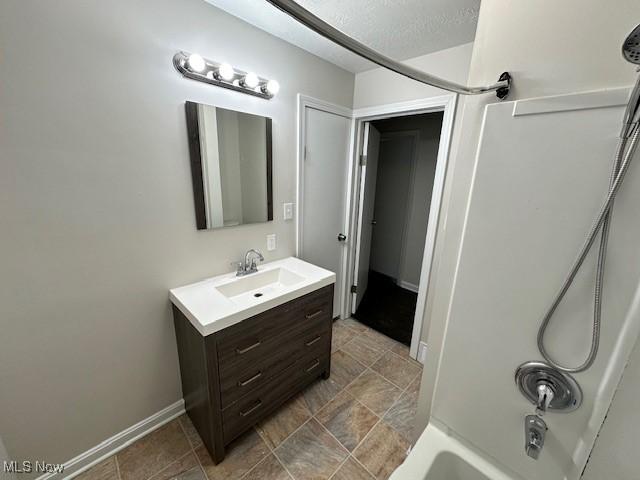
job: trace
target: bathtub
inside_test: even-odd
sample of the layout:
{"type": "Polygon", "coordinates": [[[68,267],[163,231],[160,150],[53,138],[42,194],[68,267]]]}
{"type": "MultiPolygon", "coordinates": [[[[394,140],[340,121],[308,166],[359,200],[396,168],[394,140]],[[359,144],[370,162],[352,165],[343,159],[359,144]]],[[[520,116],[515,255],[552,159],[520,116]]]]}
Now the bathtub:
{"type": "Polygon", "coordinates": [[[446,434],[439,428],[430,423],[420,437],[403,464],[397,468],[389,480],[520,480],[519,476],[507,475],[493,464],[454,438],[446,434]]]}

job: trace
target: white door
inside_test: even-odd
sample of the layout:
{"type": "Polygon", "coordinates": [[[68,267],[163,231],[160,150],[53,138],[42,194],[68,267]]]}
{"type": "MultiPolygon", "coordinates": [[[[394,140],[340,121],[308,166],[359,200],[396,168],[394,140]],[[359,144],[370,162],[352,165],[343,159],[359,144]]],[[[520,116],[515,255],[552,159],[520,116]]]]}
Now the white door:
{"type": "Polygon", "coordinates": [[[355,313],[367,289],[372,237],[375,223],[374,214],[375,197],[380,143],[380,132],[368,121],[364,126],[364,142],[363,154],[366,158],[365,165],[361,166],[360,183],[358,229],[355,261],[356,283],[357,289],[353,296],[352,313],[355,313]]]}
{"type": "Polygon", "coordinates": [[[350,119],[343,116],[307,107],[305,111],[305,152],[303,162],[302,206],[300,223],[302,230],[300,238],[300,257],[305,260],[334,272],[336,276],[334,294],[333,317],[339,316],[341,309],[341,288],[344,276],[344,257],[346,253],[346,199],[348,172],[350,125],[350,119]]]}

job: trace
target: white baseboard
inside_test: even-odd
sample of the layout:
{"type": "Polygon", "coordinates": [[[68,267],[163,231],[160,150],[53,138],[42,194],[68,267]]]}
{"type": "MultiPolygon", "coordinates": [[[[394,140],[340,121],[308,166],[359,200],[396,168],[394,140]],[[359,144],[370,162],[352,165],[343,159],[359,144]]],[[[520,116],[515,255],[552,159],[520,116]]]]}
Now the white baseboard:
{"type": "Polygon", "coordinates": [[[54,473],[41,476],[36,480],[60,480],[73,478],[105,459],[123,449],[135,441],[160,427],[181,415],[185,412],[184,403],[182,399],[130,427],[122,431],[102,442],[98,445],[64,463],[64,472],[58,474],[54,473]]]}
{"type": "Polygon", "coordinates": [[[426,343],[421,341],[419,344],[418,349],[417,359],[420,363],[424,364],[426,363],[427,353],[427,345],[426,343]]]}
{"type": "Polygon", "coordinates": [[[399,280],[397,285],[404,289],[411,291],[417,294],[419,290],[419,286],[405,281],[403,280],[399,280]]]}

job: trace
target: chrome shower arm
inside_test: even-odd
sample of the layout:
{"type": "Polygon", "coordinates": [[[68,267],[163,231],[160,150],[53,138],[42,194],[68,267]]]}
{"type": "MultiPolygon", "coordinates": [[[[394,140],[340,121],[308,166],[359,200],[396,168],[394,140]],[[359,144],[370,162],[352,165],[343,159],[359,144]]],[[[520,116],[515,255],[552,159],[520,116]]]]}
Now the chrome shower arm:
{"type": "Polygon", "coordinates": [[[330,25],[307,10],[292,0],[265,0],[310,29],[333,42],[362,57],[378,65],[419,82],[449,91],[466,95],[472,95],[495,92],[499,99],[503,99],[508,95],[511,84],[511,77],[506,71],[501,75],[498,82],[488,86],[468,87],[429,74],[383,55],[356,40],[330,25]]]}

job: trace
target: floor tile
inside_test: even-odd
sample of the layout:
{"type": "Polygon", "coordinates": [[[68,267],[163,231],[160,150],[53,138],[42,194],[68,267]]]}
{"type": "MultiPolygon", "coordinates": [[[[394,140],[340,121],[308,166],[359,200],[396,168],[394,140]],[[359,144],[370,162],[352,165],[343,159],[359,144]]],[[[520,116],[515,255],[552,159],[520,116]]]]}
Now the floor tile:
{"type": "Polygon", "coordinates": [[[182,457],[192,449],[177,419],[137,441],[117,454],[117,459],[122,480],[135,480],[146,479],[158,473],[182,457]]]}
{"type": "Polygon", "coordinates": [[[345,344],[351,340],[356,335],[355,331],[343,325],[341,325],[336,322],[333,327],[332,332],[332,352],[338,350],[345,344]]]}
{"type": "Polygon", "coordinates": [[[351,356],[342,351],[338,351],[331,355],[331,378],[337,383],[339,387],[344,388],[366,369],[366,367],[351,356]]]}
{"type": "Polygon", "coordinates": [[[276,455],[291,475],[297,480],[315,480],[328,479],[348,456],[348,452],[314,419],[312,419],[292,435],[275,450],[276,455]]]}
{"type": "Polygon", "coordinates": [[[342,392],[316,415],[316,419],[330,431],[332,435],[338,439],[345,448],[352,452],[354,449],[379,420],[377,416],[347,392],[342,392]]]}
{"type": "Polygon", "coordinates": [[[387,479],[391,474],[405,459],[410,445],[411,444],[392,428],[381,422],[372,431],[354,453],[354,457],[370,472],[379,480],[387,479]]]}
{"type": "Polygon", "coordinates": [[[189,442],[194,449],[201,445],[202,443],[201,437],[199,435],[188,415],[185,414],[178,418],[181,424],[189,442]]]}
{"type": "Polygon", "coordinates": [[[386,411],[400,396],[401,390],[373,371],[368,369],[347,388],[348,392],[379,416],[382,416],[386,411]]]}
{"type": "Polygon", "coordinates": [[[189,453],[159,473],[150,478],[149,480],[207,480],[200,466],[196,457],[193,452],[189,452],[189,453]]]}
{"type": "Polygon", "coordinates": [[[414,422],[416,413],[418,396],[417,392],[406,391],[394,404],[384,416],[383,421],[389,425],[404,437],[407,441],[412,442],[414,439],[414,422]]]}
{"type": "Polygon", "coordinates": [[[333,375],[327,380],[320,379],[305,389],[302,395],[303,400],[306,406],[312,413],[316,413],[338,394],[342,389],[334,379],[333,375]]]}
{"type": "Polygon", "coordinates": [[[361,333],[364,333],[370,330],[370,328],[353,318],[347,318],[349,319],[339,320],[335,323],[340,326],[344,326],[361,333]]]}
{"type": "Polygon", "coordinates": [[[374,480],[374,477],[369,473],[368,473],[364,467],[351,457],[350,457],[338,470],[330,480],[374,480]]]}
{"type": "Polygon", "coordinates": [[[411,358],[410,355],[410,347],[399,342],[395,342],[395,344],[388,349],[391,350],[391,351],[404,358],[411,358]]]}
{"type": "Polygon", "coordinates": [[[408,388],[407,387],[406,392],[415,393],[416,395],[419,394],[421,384],[422,376],[423,375],[418,375],[412,382],[408,388]]]}
{"type": "Polygon", "coordinates": [[[260,422],[256,428],[264,440],[273,450],[286,438],[311,417],[311,413],[307,407],[303,398],[300,396],[293,399],[286,404],[264,421],[260,422]]]}
{"type": "Polygon", "coordinates": [[[376,345],[381,349],[388,350],[395,347],[397,343],[396,341],[388,337],[377,331],[372,329],[368,329],[365,333],[365,338],[372,342],[376,345]]]}
{"type": "Polygon", "coordinates": [[[273,454],[270,454],[248,473],[242,480],[291,480],[291,477],[273,454]]]}
{"type": "Polygon", "coordinates": [[[421,369],[415,365],[391,352],[388,352],[370,367],[375,371],[402,389],[406,388],[418,375],[421,371],[421,369]]]}
{"type": "Polygon", "coordinates": [[[354,338],[341,347],[341,351],[345,352],[366,366],[370,366],[382,356],[383,351],[376,348],[372,348],[372,346],[359,338],[354,338]]]}
{"type": "Polygon", "coordinates": [[[119,480],[116,463],[115,455],[104,460],[83,473],[76,477],[76,480],[119,480]]]}
{"type": "Polygon", "coordinates": [[[267,445],[260,437],[256,431],[251,430],[235,441],[228,447],[225,458],[220,464],[214,465],[207,451],[203,445],[199,447],[196,451],[201,464],[209,480],[225,480],[238,479],[248,472],[268,455],[270,451],[267,445]]]}

